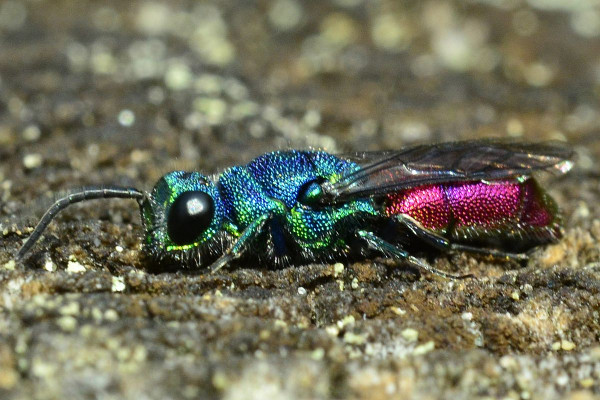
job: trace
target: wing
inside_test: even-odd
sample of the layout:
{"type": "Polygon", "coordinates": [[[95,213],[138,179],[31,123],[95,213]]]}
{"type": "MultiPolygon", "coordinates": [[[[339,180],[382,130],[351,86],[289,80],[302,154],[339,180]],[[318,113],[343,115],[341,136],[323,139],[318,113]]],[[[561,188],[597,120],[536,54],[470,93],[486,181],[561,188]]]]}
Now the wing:
{"type": "Polygon", "coordinates": [[[534,171],[549,170],[565,173],[572,167],[575,154],[568,144],[557,141],[534,143],[494,140],[478,140],[415,146],[396,151],[365,152],[348,155],[346,158],[359,164],[360,168],[347,173],[334,183],[326,182],[322,184],[324,193],[322,203],[329,204],[393,192],[404,188],[443,182],[481,180],[496,180],[531,175],[534,171]]]}

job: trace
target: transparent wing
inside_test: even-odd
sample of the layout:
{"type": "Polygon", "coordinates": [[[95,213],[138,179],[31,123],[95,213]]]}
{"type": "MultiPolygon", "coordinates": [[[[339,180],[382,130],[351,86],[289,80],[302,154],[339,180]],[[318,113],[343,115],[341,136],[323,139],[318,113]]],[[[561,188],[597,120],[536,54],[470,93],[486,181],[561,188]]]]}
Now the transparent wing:
{"type": "Polygon", "coordinates": [[[364,152],[343,156],[347,159],[359,164],[362,168],[346,173],[336,183],[324,182],[323,187],[323,203],[338,203],[358,198],[384,194],[415,186],[436,183],[471,180],[496,180],[531,175],[534,171],[553,170],[563,174],[573,166],[574,152],[567,143],[557,141],[534,143],[494,140],[478,140],[415,146],[396,151],[364,152]]]}

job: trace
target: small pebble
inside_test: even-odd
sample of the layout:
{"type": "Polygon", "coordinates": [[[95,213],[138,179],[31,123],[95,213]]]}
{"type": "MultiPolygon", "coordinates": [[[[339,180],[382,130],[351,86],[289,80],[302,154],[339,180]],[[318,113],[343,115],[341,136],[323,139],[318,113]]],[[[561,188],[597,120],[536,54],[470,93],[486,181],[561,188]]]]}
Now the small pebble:
{"type": "Polygon", "coordinates": [[[339,333],[339,328],[333,325],[325,327],[325,330],[327,334],[333,337],[336,337],[339,333]]]}
{"type": "Polygon", "coordinates": [[[77,326],[77,321],[74,317],[70,316],[63,316],[56,321],[58,325],[63,331],[67,332],[71,332],[75,330],[77,326]]]}
{"type": "Polygon", "coordinates": [[[552,343],[551,347],[553,351],[557,351],[561,349],[561,342],[557,341],[557,342],[552,343]]]}
{"type": "Polygon", "coordinates": [[[3,269],[7,270],[11,270],[11,271],[15,269],[15,266],[16,264],[14,260],[9,260],[9,261],[3,264],[3,269]]]}
{"type": "Polygon", "coordinates": [[[318,361],[323,359],[325,354],[325,350],[322,348],[316,348],[311,354],[311,358],[314,360],[318,361]]]}
{"type": "Polygon", "coordinates": [[[102,311],[98,308],[93,308],[91,311],[92,318],[97,321],[100,321],[103,317],[102,311]]]}
{"type": "Polygon", "coordinates": [[[360,345],[364,343],[365,343],[366,339],[363,335],[352,333],[354,332],[346,332],[344,335],[344,342],[348,343],[349,344],[360,345]]]}
{"type": "Polygon", "coordinates": [[[68,261],[67,272],[74,273],[81,273],[86,271],[86,269],[83,265],[76,261],[68,261]]]}
{"type": "Polygon", "coordinates": [[[560,386],[565,386],[569,383],[569,379],[568,375],[564,374],[562,374],[556,378],[556,383],[560,386]]]}
{"type": "Polygon", "coordinates": [[[44,264],[44,269],[50,272],[54,272],[56,269],[56,265],[52,260],[48,259],[47,259],[44,264]]]}
{"type": "Polygon", "coordinates": [[[402,331],[401,334],[404,339],[410,342],[414,342],[418,340],[419,332],[416,330],[411,328],[407,328],[402,331]]]}
{"type": "Polygon", "coordinates": [[[222,372],[217,372],[213,375],[212,380],[212,382],[215,388],[222,390],[227,389],[230,384],[230,383],[226,375],[222,372]]]}
{"type": "Polygon", "coordinates": [[[415,348],[413,352],[416,355],[422,355],[432,351],[435,349],[435,344],[432,340],[428,342],[423,344],[416,347],[415,348]]]}
{"type": "Polygon", "coordinates": [[[399,315],[405,315],[406,313],[406,311],[398,307],[390,307],[390,309],[394,314],[399,315]]]}
{"type": "Polygon", "coordinates": [[[128,127],[132,126],[135,122],[135,115],[132,110],[126,109],[125,109],[120,112],[118,116],[118,120],[119,124],[123,126],[128,127]]]}
{"type": "Polygon", "coordinates": [[[24,129],[22,133],[23,137],[26,141],[32,142],[37,140],[40,138],[41,134],[40,128],[35,125],[29,125],[24,129]]]}
{"type": "Polygon", "coordinates": [[[284,321],[279,319],[274,322],[274,326],[279,328],[283,329],[287,328],[287,323],[284,321]]]}
{"type": "Polygon", "coordinates": [[[338,277],[339,274],[343,273],[344,269],[344,265],[341,263],[335,263],[333,267],[334,267],[334,277],[338,277]]]}
{"type": "Polygon", "coordinates": [[[112,279],[111,291],[114,292],[122,292],[125,290],[126,286],[124,281],[124,277],[120,276],[113,276],[112,279]]]}
{"type": "Polygon", "coordinates": [[[23,164],[26,169],[34,169],[39,167],[42,165],[43,159],[41,155],[37,153],[30,153],[32,154],[28,154],[23,157],[23,164]]]}
{"type": "Polygon", "coordinates": [[[182,90],[188,88],[191,84],[193,80],[193,76],[191,71],[188,65],[182,62],[177,62],[170,66],[169,66],[165,74],[165,82],[166,86],[170,89],[177,90],[182,90]]]}
{"type": "Polygon", "coordinates": [[[355,318],[351,315],[345,317],[341,320],[337,321],[337,326],[341,329],[345,328],[346,326],[350,326],[355,324],[355,318]]]}
{"type": "Polygon", "coordinates": [[[117,312],[113,309],[109,309],[104,312],[104,319],[108,320],[109,321],[114,321],[118,320],[119,316],[117,312]]]}
{"type": "Polygon", "coordinates": [[[565,351],[570,351],[576,348],[576,344],[570,341],[566,340],[562,340],[561,343],[561,349],[565,351]]]}
{"type": "Polygon", "coordinates": [[[80,308],[79,304],[75,302],[71,302],[63,306],[58,310],[61,315],[68,315],[72,316],[76,315],[80,313],[80,308]]]}

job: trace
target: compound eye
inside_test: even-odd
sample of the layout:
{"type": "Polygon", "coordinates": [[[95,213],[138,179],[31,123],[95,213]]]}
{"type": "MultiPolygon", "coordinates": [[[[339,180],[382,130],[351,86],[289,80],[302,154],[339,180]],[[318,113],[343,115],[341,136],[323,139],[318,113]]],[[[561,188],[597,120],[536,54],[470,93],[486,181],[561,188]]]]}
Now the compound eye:
{"type": "Polygon", "coordinates": [[[318,178],[307,182],[301,186],[298,192],[297,201],[302,204],[307,205],[305,206],[315,207],[319,205],[319,201],[323,195],[323,191],[321,185],[324,180],[322,178],[318,178]]]}
{"type": "Polygon", "coordinates": [[[181,193],[173,203],[170,208],[167,221],[167,231],[171,241],[177,245],[185,245],[194,243],[197,239],[210,225],[214,215],[214,202],[210,195],[201,191],[189,191],[181,193]]]}

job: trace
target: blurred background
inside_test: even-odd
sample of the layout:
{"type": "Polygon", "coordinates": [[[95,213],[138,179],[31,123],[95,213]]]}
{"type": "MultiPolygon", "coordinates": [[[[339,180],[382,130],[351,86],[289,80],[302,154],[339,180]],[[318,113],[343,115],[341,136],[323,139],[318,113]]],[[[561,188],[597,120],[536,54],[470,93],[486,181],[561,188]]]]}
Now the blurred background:
{"type": "Polygon", "coordinates": [[[273,149],[315,147],[333,152],[401,147],[411,143],[499,136],[521,137],[534,140],[557,139],[586,144],[583,167],[590,167],[589,154],[598,150],[600,71],[600,10],[596,1],[514,0],[444,1],[372,1],[350,0],[313,1],[281,0],[244,2],[230,1],[29,1],[6,0],[0,3],[0,179],[9,181],[17,194],[33,179],[39,179],[36,191],[54,190],[69,185],[128,178],[148,188],[162,172],[179,164],[212,172],[273,149]]]}
{"type": "MultiPolygon", "coordinates": [[[[188,398],[223,395],[228,398],[334,397],[378,398],[410,396],[458,398],[480,395],[552,399],[576,389],[600,392],[597,379],[599,348],[583,361],[585,352],[598,342],[598,278],[593,272],[598,260],[600,120],[600,3],[596,0],[339,0],[173,1],[0,0],[0,278],[0,394],[20,398],[188,398]],[[55,221],[27,265],[14,264],[13,256],[27,234],[23,218],[40,210],[39,199],[73,187],[105,183],[133,185],[148,191],[163,173],[178,168],[214,173],[272,150],[318,148],[333,152],[392,149],[415,143],[491,137],[570,141],[579,154],[575,170],[549,187],[565,211],[567,239],[532,262],[547,268],[543,274],[459,284],[429,280],[414,282],[377,264],[351,266],[334,273],[330,267],[291,268],[286,271],[235,270],[219,278],[173,274],[147,275],[139,255],[140,224],[136,206],[125,200],[78,208],[55,221]],[[428,358],[405,359],[418,346],[422,355],[434,349],[428,358]],[[560,353],[582,349],[573,359],[560,353]]],[[[503,277],[504,267],[463,256],[464,268],[503,277]]],[[[442,258],[440,269],[452,265],[442,258]]]]}

